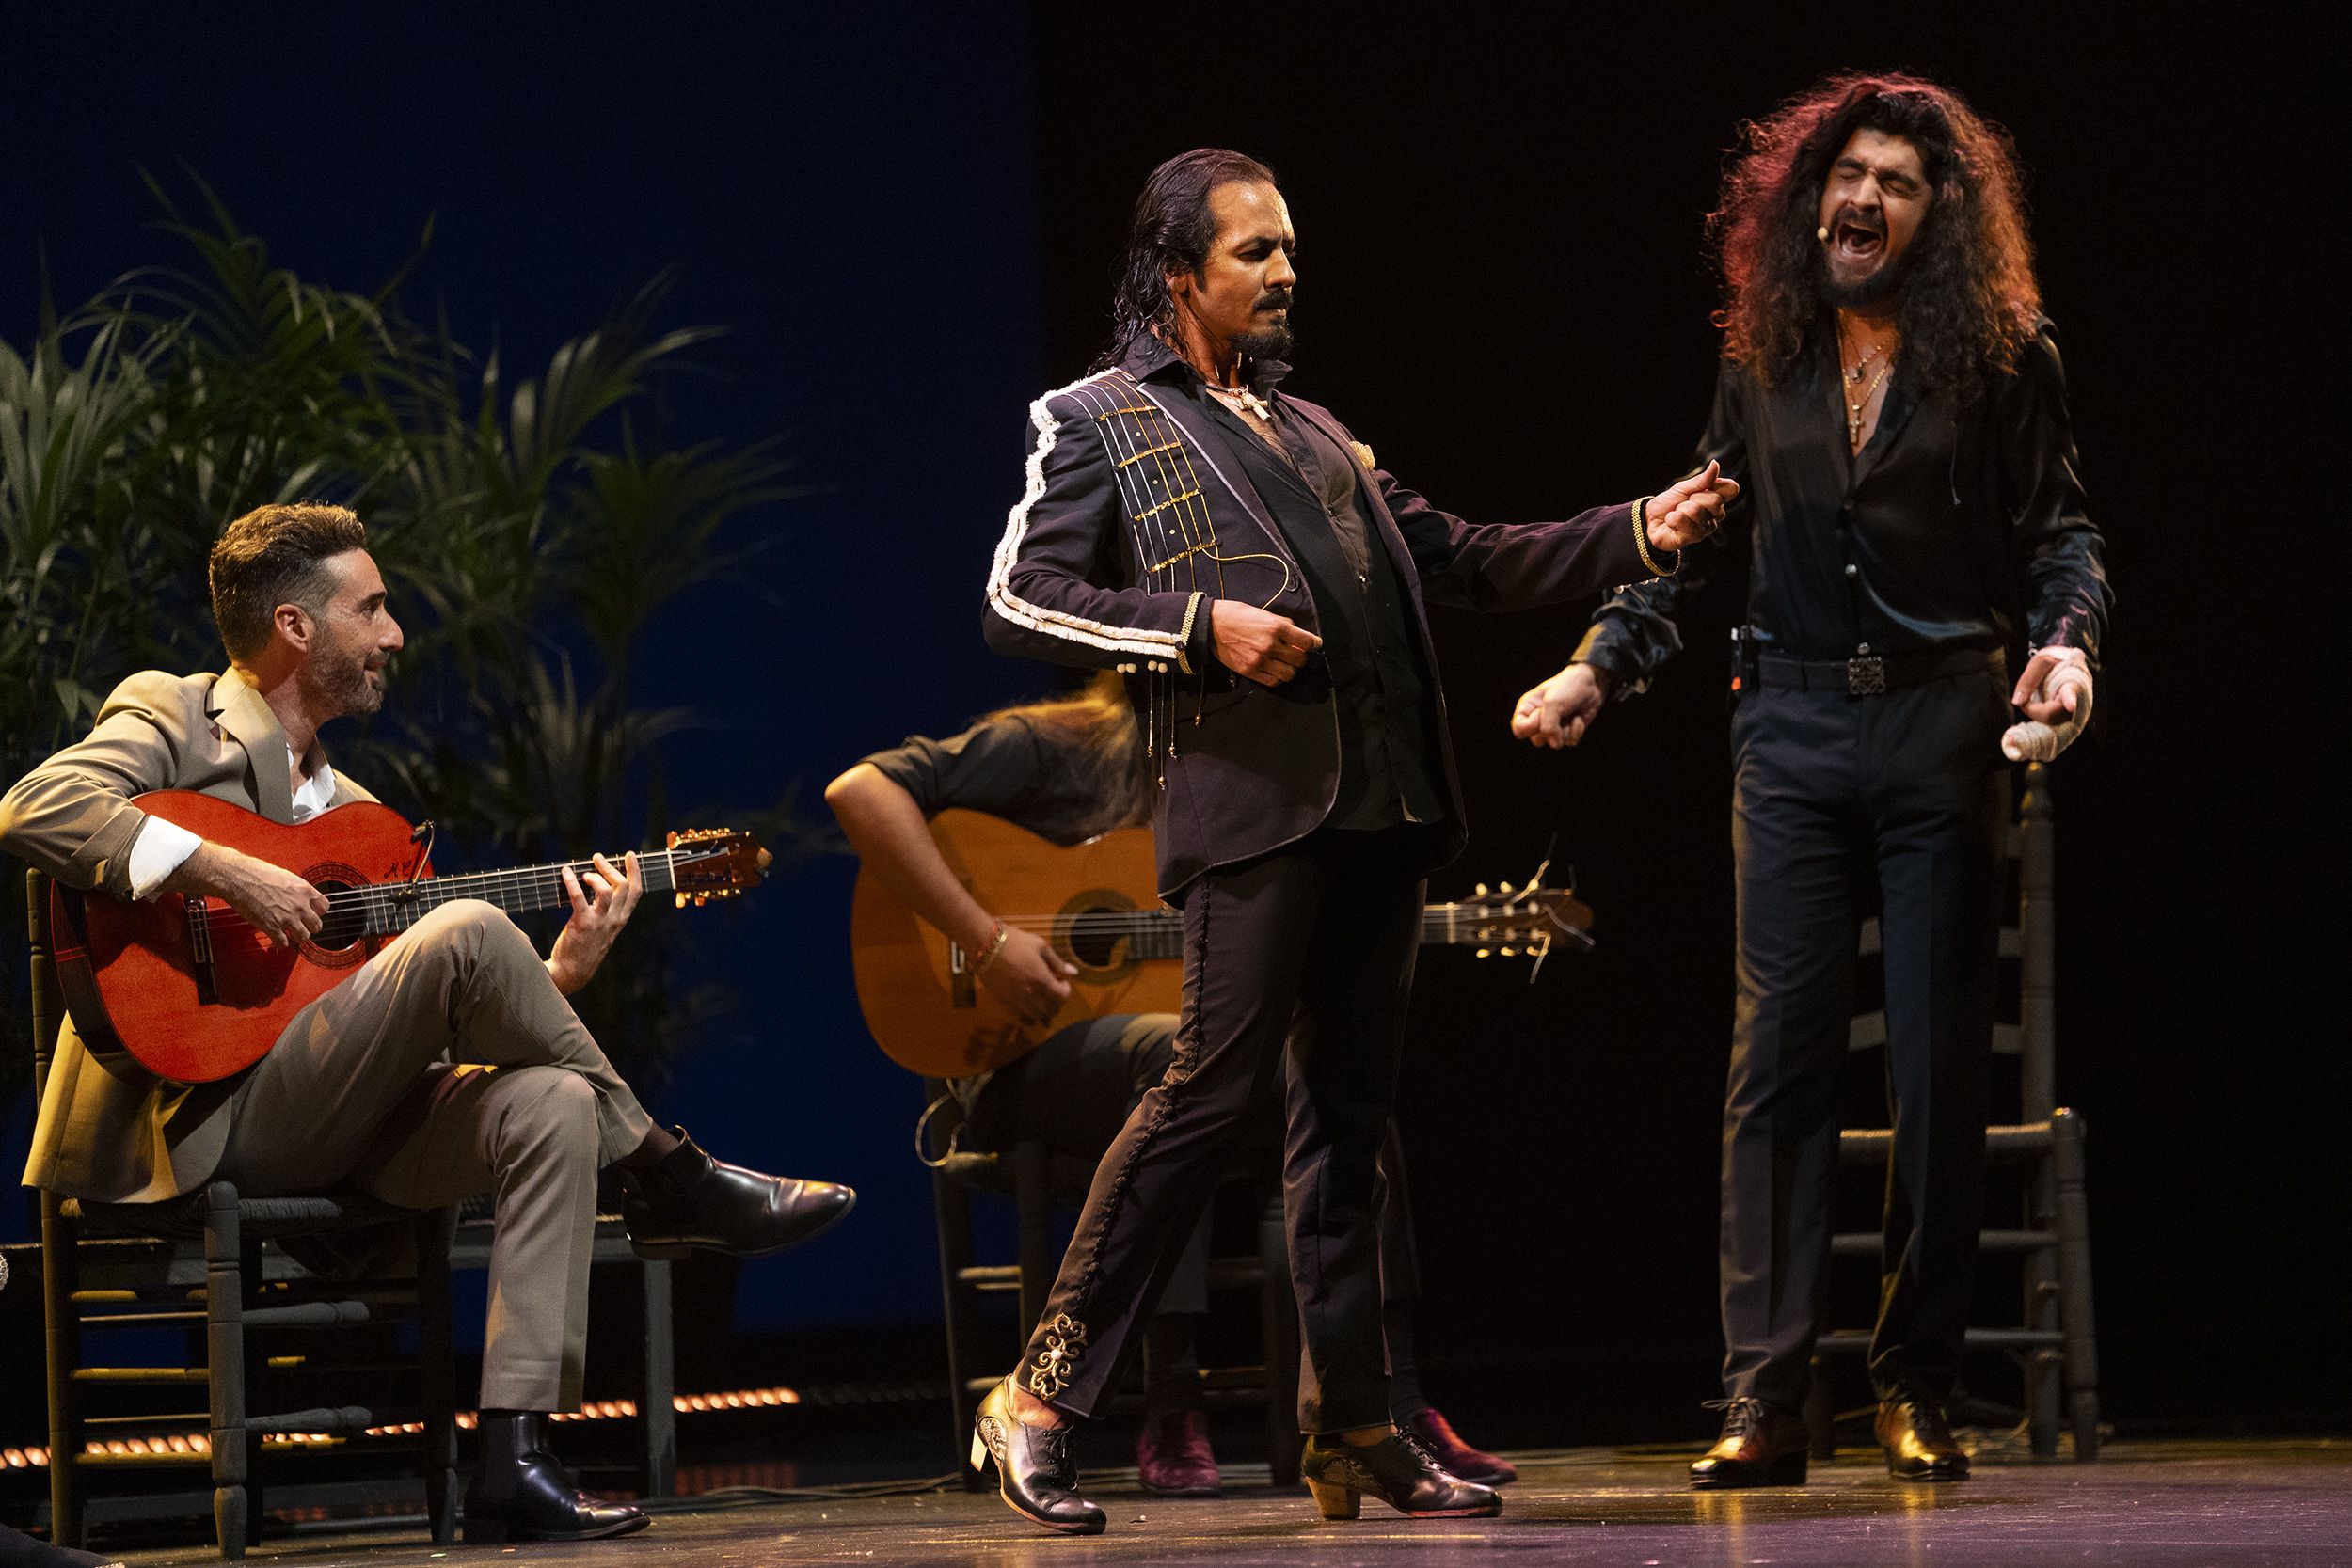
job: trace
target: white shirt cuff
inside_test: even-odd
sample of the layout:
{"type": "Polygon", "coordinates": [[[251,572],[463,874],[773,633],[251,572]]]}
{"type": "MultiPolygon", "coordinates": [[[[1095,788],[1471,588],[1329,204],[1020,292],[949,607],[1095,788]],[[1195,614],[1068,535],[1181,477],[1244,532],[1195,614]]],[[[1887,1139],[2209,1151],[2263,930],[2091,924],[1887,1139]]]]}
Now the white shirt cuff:
{"type": "Polygon", "coordinates": [[[149,898],[200,846],[202,839],[180,826],[151,815],[146,820],[132,846],[129,861],[129,877],[134,899],[149,898]]]}

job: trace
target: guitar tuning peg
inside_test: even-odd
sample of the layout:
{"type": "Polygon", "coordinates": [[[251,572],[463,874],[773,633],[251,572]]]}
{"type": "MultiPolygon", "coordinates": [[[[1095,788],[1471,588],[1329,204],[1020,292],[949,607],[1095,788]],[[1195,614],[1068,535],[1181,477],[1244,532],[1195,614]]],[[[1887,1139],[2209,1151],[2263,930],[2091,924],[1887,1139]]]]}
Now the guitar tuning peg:
{"type": "Polygon", "coordinates": [[[1518,949],[1511,945],[1503,945],[1499,950],[1500,956],[1506,958],[1513,958],[1518,956],[1518,949]]]}
{"type": "Polygon", "coordinates": [[[1513,884],[1506,879],[1499,884],[1499,890],[1507,899],[1514,894],[1513,884]]]}
{"type": "Polygon", "coordinates": [[[1492,956],[1491,949],[1483,946],[1474,949],[1474,958],[1482,959],[1486,958],[1492,956]]]}
{"type": "Polygon", "coordinates": [[[675,904],[677,909],[684,909],[690,901],[689,895],[683,893],[675,894],[675,904]]]}
{"type": "Polygon", "coordinates": [[[1487,896],[1489,892],[1487,884],[1482,882],[1475,884],[1473,890],[1473,896],[1477,898],[1484,898],[1487,896]]]}

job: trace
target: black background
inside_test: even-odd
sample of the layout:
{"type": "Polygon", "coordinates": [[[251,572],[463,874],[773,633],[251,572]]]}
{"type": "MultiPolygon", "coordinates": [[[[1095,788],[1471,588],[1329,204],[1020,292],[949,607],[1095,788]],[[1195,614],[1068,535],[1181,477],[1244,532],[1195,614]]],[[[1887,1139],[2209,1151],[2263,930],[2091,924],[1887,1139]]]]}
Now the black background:
{"type": "MultiPolygon", "coordinates": [[[[2332,445],[2335,314],[2315,245],[2333,219],[2336,149],[2280,106],[2318,41],[2245,7],[2192,29],[2113,28],[2025,8],[1650,9],[1548,26],[1457,5],[1401,25],[1331,9],[989,5],[922,8],[61,8],[17,16],[0,56],[16,138],[0,175],[0,326],[23,342],[44,259],[61,299],[163,254],[133,170],[189,162],[293,266],[366,288],[404,258],[429,213],[440,228],[415,291],[527,364],[665,263],[682,269],[678,316],[738,328],[672,396],[682,432],[748,440],[784,429],[821,494],[787,506],[769,597],[716,592],[680,612],[682,656],[647,673],[649,699],[691,695],[725,719],[672,758],[715,802],[755,803],[796,776],[808,793],[861,753],[1056,680],[989,657],[977,640],[980,575],[1019,483],[1024,404],[1081,372],[1104,334],[1109,269],[1136,185],[1156,161],[1196,144],[1242,148],[1281,173],[1301,239],[1296,390],[1330,405],[1408,483],[1473,521],[1534,519],[1657,488],[1680,468],[1705,412],[1714,343],[1700,233],[1736,124],[1836,67],[1907,67],[1948,81],[2017,135],[2091,498],[2120,595],[2096,736],[2059,766],[2060,1097],[2088,1116],[2106,1407],[2124,1428],[2339,1425],[2346,1407],[2339,991],[2341,828],[2323,801],[2342,725],[2333,606],[2344,565],[2332,445]]],[[[1512,699],[1565,657],[1582,612],[1442,620],[1438,632],[1475,835],[1436,893],[1525,876],[1553,838],[1600,920],[1597,953],[1525,967],[1439,953],[1423,963],[1404,1103],[1429,1287],[1423,1346],[1434,1392],[1492,1442],[1695,1433],[1713,1387],[1715,1147],[1729,1019],[1729,876],[1720,638],[1738,595],[1719,591],[1685,629],[1693,651],[1565,756],[1519,747],[1504,730],[1512,699]]],[[[850,1227],[804,1254],[752,1267],[697,1320],[689,1366],[796,1365],[792,1331],[933,1365],[928,1187],[904,1149],[915,1088],[864,1041],[846,977],[847,861],[800,866],[709,939],[715,959],[764,976],[744,1014],[689,1057],[656,1104],[730,1157],[857,1181],[866,1198],[850,1227]]],[[[30,1118],[20,1094],[0,1162],[18,1157],[30,1118]]]]}

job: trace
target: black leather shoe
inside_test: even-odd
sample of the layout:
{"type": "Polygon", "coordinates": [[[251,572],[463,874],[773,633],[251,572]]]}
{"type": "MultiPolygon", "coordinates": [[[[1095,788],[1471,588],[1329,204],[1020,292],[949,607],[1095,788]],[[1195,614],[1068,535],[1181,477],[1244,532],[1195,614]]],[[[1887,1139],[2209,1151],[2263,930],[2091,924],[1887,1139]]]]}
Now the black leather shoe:
{"type": "Polygon", "coordinates": [[[1450,1473],[1410,1437],[1393,1433],[1375,1443],[1359,1446],[1312,1435],[1305,1441],[1300,1471],[1325,1520],[1353,1520],[1359,1516],[1361,1496],[1371,1494],[1409,1517],[1486,1517],[1501,1513],[1501,1497],[1493,1488],[1467,1481],[1450,1473]]]}
{"type": "Polygon", "coordinates": [[[1725,1411],[1721,1435],[1707,1454],[1689,1467],[1693,1489],[1725,1489],[1770,1485],[1802,1485],[1807,1478],[1809,1437],[1802,1416],[1758,1399],[1745,1397],[1709,1403],[1725,1411]]]}
{"type": "Polygon", "coordinates": [[[624,1219],[635,1252],[647,1259],[676,1259],[697,1246],[743,1258],[776,1252],[813,1239],[849,1212],[856,1200],[853,1189],[834,1183],[777,1178],[712,1159],[677,1127],[678,1148],[650,1167],[622,1170],[624,1219]]]}
{"type": "Polygon", "coordinates": [[[1009,1376],[985,1395],[977,1414],[970,1460],[972,1469],[984,1473],[987,1462],[993,1458],[1000,1479],[1000,1495],[1009,1507],[1042,1527],[1064,1534],[1086,1535],[1102,1533],[1106,1524],[1104,1510],[1075,1493],[1076,1472],[1069,1451],[1070,1427],[1040,1428],[1022,1423],[1012,1410],[1009,1376]]]}
{"type": "Polygon", "coordinates": [[[1498,1456],[1474,1448],[1460,1437],[1444,1416],[1433,1408],[1424,1408],[1398,1423],[1401,1432],[1412,1437],[1443,1468],[1462,1480],[1497,1487],[1518,1480],[1517,1467],[1498,1456]]]}
{"type": "Polygon", "coordinates": [[[1941,1404],[1907,1389],[1899,1390],[1882,1400],[1874,1424],[1874,1433],[1885,1451],[1889,1475],[1899,1480],[1932,1482],[1965,1481],[1969,1474],[1969,1459],[1952,1436],[1941,1404]]]}
{"type": "Polygon", "coordinates": [[[649,1516],[633,1506],[597,1501],[580,1492],[569,1474],[545,1447],[544,1416],[525,1414],[483,1417],[477,1433],[479,1460],[463,1506],[463,1539],[469,1544],[590,1540],[628,1534],[647,1527],[649,1516]]]}

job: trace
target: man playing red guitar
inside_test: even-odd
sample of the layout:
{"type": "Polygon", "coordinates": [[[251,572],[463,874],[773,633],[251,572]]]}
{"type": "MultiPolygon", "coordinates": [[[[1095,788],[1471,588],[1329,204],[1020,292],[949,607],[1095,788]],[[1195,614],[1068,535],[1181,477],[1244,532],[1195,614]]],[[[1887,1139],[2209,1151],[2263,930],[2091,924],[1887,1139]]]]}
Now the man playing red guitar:
{"type": "MultiPolygon", "coordinates": [[[[574,913],[544,963],[503,911],[471,899],[440,904],[299,1014],[258,1065],[215,1083],[179,1085],[85,1045],[70,1021],[61,1031],[24,1180],[88,1201],[159,1202],[228,1179],[248,1196],[351,1189],[418,1210],[496,1193],[478,1466],[464,1505],[468,1540],[588,1539],[643,1528],[643,1512],[587,1498],[544,1446],[545,1416],[580,1405],[597,1169],[622,1167],[629,1236],[644,1250],[703,1246],[739,1255],[771,1252],[807,1239],[847,1212],[854,1195],[837,1184],[782,1180],[714,1161],[682,1133],[656,1128],[564,998],[596,971],[643,891],[635,856],[623,870],[599,857],[584,879],[564,873],[574,913]]],[[[326,721],[380,705],[388,660],[403,642],[358,517],[340,506],[264,506],[232,523],[210,555],[212,606],[232,665],[224,674],[135,674],[110,695],[90,736],[35,768],[0,799],[0,845],[72,887],[124,900],[183,893],[217,899],[283,946],[317,934],[328,899],[300,876],[151,816],[132,802],[151,790],[195,790],[288,824],[370,795],[330,768],[317,735],[326,721]]]]}
{"type": "MultiPolygon", "coordinates": [[[[1034,1027],[1051,1022],[1071,994],[1073,968],[1045,939],[981,907],[926,829],[927,818],[953,808],[988,813],[1064,846],[1150,821],[1151,767],[1120,680],[1104,672],[1073,696],[1000,710],[946,742],[920,736],[864,759],[830,784],[825,797],[864,864],[922,918],[980,958],[974,979],[1034,1027]]],[[[963,1112],[961,1142],[979,1151],[1002,1151],[1035,1137],[1053,1153],[1099,1163],[1142,1095],[1168,1073],[1180,1022],[1173,1012],[1113,1013],[1063,1027],[1000,1069],[949,1080],[963,1112]]],[[[1165,1496],[1220,1496],[1221,1481],[1202,1407],[1195,1343],[1208,1308],[1206,1215],[1174,1267],[1141,1341],[1146,1409],[1136,1457],[1144,1487],[1165,1496]]],[[[1401,1154],[1392,1121],[1381,1157],[1380,1240],[1384,1332],[1391,1418],[1456,1476],[1492,1485],[1516,1480],[1516,1467],[1464,1442],[1422,1392],[1413,1348],[1413,1316],[1422,1293],[1401,1154]]],[[[1270,1174],[1279,1161],[1280,1120],[1268,1113],[1252,1148],[1270,1174]]]]}

